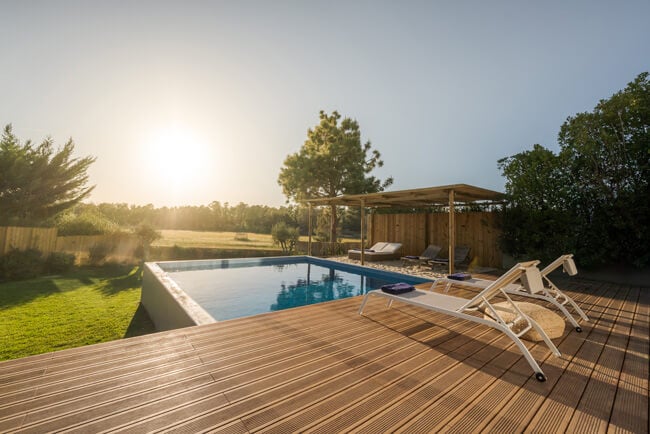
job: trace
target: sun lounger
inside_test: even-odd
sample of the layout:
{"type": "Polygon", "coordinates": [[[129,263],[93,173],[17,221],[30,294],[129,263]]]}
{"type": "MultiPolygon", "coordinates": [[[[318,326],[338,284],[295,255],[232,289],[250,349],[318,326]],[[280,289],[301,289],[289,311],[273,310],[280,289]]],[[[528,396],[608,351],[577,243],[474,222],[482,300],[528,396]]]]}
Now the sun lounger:
{"type": "MultiPolygon", "coordinates": [[[[567,254],[559,257],[541,271],[541,279],[528,280],[524,274],[519,281],[507,285],[503,290],[509,294],[521,296],[546,301],[552,304],[561,311],[577,332],[583,331],[577,320],[568,310],[566,305],[570,305],[583,321],[590,321],[586,315],[571,297],[562,292],[548,277],[550,273],[561,266],[563,266],[565,272],[571,276],[577,274],[577,270],[571,254],[567,254]]],[[[483,289],[493,282],[492,280],[478,279],[470,279],[462,281],[461,285],[478,289],[483,289]]],[[[446,284],[447,288],[452,284],[459,284],[455,280],[444,278],[436,280],[432,286],[432,289],[441,284],[446,284]]]]}
{"type": "MultiPolygon", "coordinates": [[[[403,247],[401,243],[382,242],[374,244],[371,248],[364,251],[364,259],[370,262],[394,259],[399,259],[400,257],[399,250],[403,247]]],[[[348,251],[348,258],[353,259],[360,260],[361,256],[361,250],[357,249],[352,249],[348,251]]]]}
{"type": "MultiPolygon", "coordinates": [[[[454,249],[454,266],[470,262],[469,259],[470,246],[456,246],[454,249]]],[[[449,258],[435,258],[426,262],[431,265],[432,269],[437,265],[449,266],[449,258]]]]}
{"type": "Polygon", "coordinates": [[[421,265],[425,264],[430,260],[435,259],[441,250],[441,247],[436,245],[431,244],[423,251],[421,255],[417,256],[404,256],[401,258],[403,266],[412,265],[421,265]]]}
{"type": "Polygon", "coordinates": [[[365,296],[359,309],[359,314],[363,314],[364,308],[370,296],[388,298],[390,307],[393,301],[397,301],[466,320],[489,326],[506,334],[517,346],[535,373],[537,380],[545,381],[546,377],[542,370],[520,338],[524,334],[532,328],[537,331],[551,351],[557,356],[562,355],[541,327],[533,320],[521,311],[504,290],[506,286],[516,281],[525,275],[529,281],[541,280],[541,274],[536,266],[540,261],[531,261],[517,264],[506,273],[483,289],[480,293],[471,299],[462,298],[430,291],[416,289],[399,295],[394,295],[378,290],[369,291],[365,296]],[[491,300],[499,294],[506,299],[506,304],[498,307],[493,306],[491,300]],[[509,322],[503,320],[499,312],[507,312],[515,314],[515,319],[509,322]]]}

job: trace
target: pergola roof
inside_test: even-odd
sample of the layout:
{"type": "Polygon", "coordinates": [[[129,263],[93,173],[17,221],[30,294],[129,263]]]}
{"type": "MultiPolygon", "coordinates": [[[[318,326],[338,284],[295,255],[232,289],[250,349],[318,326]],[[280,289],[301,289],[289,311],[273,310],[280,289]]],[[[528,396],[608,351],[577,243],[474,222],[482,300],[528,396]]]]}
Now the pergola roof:
{"type": "Polygon", "coordinates": [[[503,201],[505,197],[504,193],[465,184],[448,185],[406,190],[365,194],[343,195],[332,198],[321,198],[304,201],[316,206],[323,205],[359,206],[363,200],[363,205],[367,207],[403,207],[420,208],[438,205],[448,205],[451,190],[454,194],[454,202],[458,204],[476,202],[488,202],[503,201]]]}

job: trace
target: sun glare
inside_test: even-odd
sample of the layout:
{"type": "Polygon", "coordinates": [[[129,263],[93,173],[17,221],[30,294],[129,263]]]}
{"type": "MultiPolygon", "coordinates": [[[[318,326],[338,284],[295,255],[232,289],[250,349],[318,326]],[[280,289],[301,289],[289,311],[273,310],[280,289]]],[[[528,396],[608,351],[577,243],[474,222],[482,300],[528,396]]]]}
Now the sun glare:
{"type": "Polygon", "coordinates": [[[177,187],[188,187],[200,178],[209,158],[206,145],[202,143],[190,129],[174,126],[159,130],[151,136],[147,148],[147,159],[151,170],[159,180],[177,187]]]}

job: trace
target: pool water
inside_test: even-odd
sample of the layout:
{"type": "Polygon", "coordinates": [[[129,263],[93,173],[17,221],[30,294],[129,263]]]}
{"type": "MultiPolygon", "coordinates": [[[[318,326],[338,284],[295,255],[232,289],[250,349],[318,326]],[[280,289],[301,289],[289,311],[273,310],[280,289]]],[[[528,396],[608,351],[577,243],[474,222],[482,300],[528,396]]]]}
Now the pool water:
{"type": "Polygon", "coordinates": [[[372,289],[376,289],[388,283],[404,282],[414,284],[427,281],[418,277],[386,272],[329,261],[303,257],[304,260],[289,258],[285,261],[272,260],[253,262],[241,260],[216,261],[209,269],[169,270],[168,275],[196,302],[216,320],[225,320],[361,295],[372,289]]]}

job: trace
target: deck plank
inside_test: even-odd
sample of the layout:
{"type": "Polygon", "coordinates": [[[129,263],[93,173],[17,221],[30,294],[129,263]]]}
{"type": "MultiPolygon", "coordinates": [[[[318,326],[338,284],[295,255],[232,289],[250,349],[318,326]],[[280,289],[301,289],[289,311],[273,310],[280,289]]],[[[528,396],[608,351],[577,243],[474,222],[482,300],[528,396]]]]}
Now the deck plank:
{"type": "MultiPolygon", "coordinates": [[[[503,409],[494,415],[491,422],[486,426],[486,430],[497,432],[523,432],[547,397],[552,388],[560,381],[561,377],[553,376],[543,384],[539,384],[532,378],[527,378],[525,383],[509,401],[503,409]]],[[[571,357],[571,363],[566,364],[572,368],[584,368],[584,372],[579,373],[574,388],[580,388],[580,383],[585,384],[588,380],[597,360],[601,353],[609,333],[610,326],[600,326],[603,316],[611,316],[622,304],[621,300],[613,298],[607,306],[594,305],[594,316],[598,317],[598,311],[602,312],[598,322],[595,322],[584,339],[580,350],[584,348],[584,352],[578,351],[575,356],[571,357]]],[[[621,293],[626,294],[627,290],[620,290],[621,293]]],[[[560,383],[559,388],[567,387],[560,383]]]]}
{"type": "MultiPolygon", "coordinates": [[[[419,432],[448,430],[458,432],[470,432],[476,430],[476,425],[492,416],[495,403],[505,402],[506,390],[508,389],[501,378],[507,372],[508,368],[521,359],[521,355],[510,353],[503,353],[491,363],[473,373],[466,382],[459,387],[458,392],[449,394],[434,405],[430,405],[416,417],[407,422],[400,428],[399,432],[415,431],[419,432]],[[468,406],[469,401],[478,405],[468,406]],[[440,411],[441,406],[446,411],[440,411]]],[[[564,336],[560,343],[556,342],[559,349],[564,353],[567,340],[577,340],[582,335],[576,334],[571,328],[564,336]]],[[[543,367],[551,379],[554,373],[545,364],[543,367]]],[[[509,389],[514,393],[515,385],[513,384],[509,389]]],[[[525,376],[514,377],[523,381],[525,376]]],[[[597,298],[596,294],[589,297],[597,298]]],[[[553,360],[553,356],[547,360],[553,360]]]]}
{"type": "Polygon", "coordinates": [[[0,362],[0,432],[44,432],[48,431],[93,432],[102,431],[145,432],[155,430],[193,432],[202,430],[237,433],[310,431],[327,433],[345,431],[446,432],[595,431],[648,432],[649,289],[573,280],[567,289],[593,321],[584,325],[582,334],[569,328],[556,342],[564,356],[555,358],[544,344],[526,343],[549,377],[547,383],[539,383],[531,376],[530,367],[509,339],[490,328],[410,306],[396,304],[389,310],[379,299],[368,303],[364,316],[358,316],[359,297],[251,317],[143,336],[4,362],[0,362]]]}

